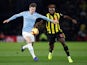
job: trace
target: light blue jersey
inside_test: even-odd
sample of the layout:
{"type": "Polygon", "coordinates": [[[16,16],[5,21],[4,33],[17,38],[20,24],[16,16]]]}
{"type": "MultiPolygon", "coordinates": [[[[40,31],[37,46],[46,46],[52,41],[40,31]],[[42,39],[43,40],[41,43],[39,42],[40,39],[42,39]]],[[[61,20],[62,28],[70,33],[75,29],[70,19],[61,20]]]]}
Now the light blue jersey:
{"type": "Polygon", "coordinates": [[[53,22],[54,21],[46,17],[35,12],[36,13],[30,14],[30,12],[29,11],[25,11],[23,12],[22,12],[18,14],[13,15],[12,17],[8,19],[10,21],[17,18],[18,17],[24,16],[23,17],[23,27],[22,32],[31,32],[31,31],[34,26],[35,22],[37,18],[41,18],[45,20],[53,22]]]}

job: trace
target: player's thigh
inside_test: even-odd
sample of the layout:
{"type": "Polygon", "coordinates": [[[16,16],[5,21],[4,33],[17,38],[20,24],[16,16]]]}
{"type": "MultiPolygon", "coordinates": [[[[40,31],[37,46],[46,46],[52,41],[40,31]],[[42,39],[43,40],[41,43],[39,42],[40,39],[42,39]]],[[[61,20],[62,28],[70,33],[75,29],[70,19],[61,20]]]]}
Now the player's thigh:
{"type": "Polygon", "coordinates": [[[48,41],[51,45],[52,44],[55,42],[55,36],[53,35],[48,35],[47,38],[48,36],[48,41]]]}
{"type": "Polygon", "coordinates": [[[58,41],[63,44],[65,43],[65,37],[64,33],[59,33],[57,36],[58,41]]]}
{"type": "Polygon", "coordinates": [[[22,34],[24,38],[26,41],[26,42],[30,43],[31,42],[35,42],[34,34],[33,36],[32,34],[27,32],[23,32],[22,34]]]}

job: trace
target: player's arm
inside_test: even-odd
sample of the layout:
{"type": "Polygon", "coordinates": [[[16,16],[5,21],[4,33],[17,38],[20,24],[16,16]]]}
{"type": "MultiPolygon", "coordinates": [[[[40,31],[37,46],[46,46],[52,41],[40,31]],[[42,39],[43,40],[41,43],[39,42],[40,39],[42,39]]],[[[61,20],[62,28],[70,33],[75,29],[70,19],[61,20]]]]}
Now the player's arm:
{"type": "Polygon", "coordinates": [[[45,16],[39,14],[39,17],[43,19],[48,21],[49,22],[53,22],[55,24],[60,22],[57,20],[52,20],[48,18],[45,16]]]}
{"type": "Polygon", "coordinates": [[[59,14],[62,16],[64,17],[62,18],[66,18],[70,20],[75,24],[77,24],[77,21],[71,17],[67,15],[59,14]]]}
{"type": "Polygon", "coordinates": [[[43,24],[43,20],[41,20],[37,22],[34,26],[36,28],[37,28],[43,24]]]}
{"type": "Polygon", "coordinates": [[[18,13],[20,14],[16,14],[11,17],[10,18],[3,21],[3,23],[8,23],[10,21],[22,16],[22,13],[18,13]]]}

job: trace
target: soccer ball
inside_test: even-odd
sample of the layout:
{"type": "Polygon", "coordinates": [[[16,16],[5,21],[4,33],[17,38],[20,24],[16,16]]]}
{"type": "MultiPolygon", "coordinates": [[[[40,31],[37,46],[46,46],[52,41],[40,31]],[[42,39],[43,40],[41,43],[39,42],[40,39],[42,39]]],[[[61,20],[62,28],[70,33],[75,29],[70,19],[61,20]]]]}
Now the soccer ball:
{"type": "Polygon", "coordinates": [[[39,34],[39,30],[37,28],[33,28],[32,31],[33,36],[34,35],[38,35],[39,34]]]}

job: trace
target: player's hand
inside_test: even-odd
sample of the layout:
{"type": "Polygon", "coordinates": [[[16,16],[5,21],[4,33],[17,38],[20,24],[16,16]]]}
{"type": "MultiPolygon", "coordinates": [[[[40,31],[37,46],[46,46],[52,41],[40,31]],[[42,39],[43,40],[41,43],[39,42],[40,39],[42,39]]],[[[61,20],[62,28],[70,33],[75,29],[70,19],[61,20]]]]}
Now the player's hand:
{"type": "Polygon", "coordinates": [[[8,23],[9,21],[8,20],[4,20],[3,23],[8,23]]]}
{"type": "Polygon", "coordinates": [[[58,20],[54,20],[53,23],[56,24],[60,22],[58,20]]]}
{"type": "Polygon", "coordinates": [[[72,22],[75,24],[77,24],[77,21],[74,19],[72,19],[72,22]]]}

